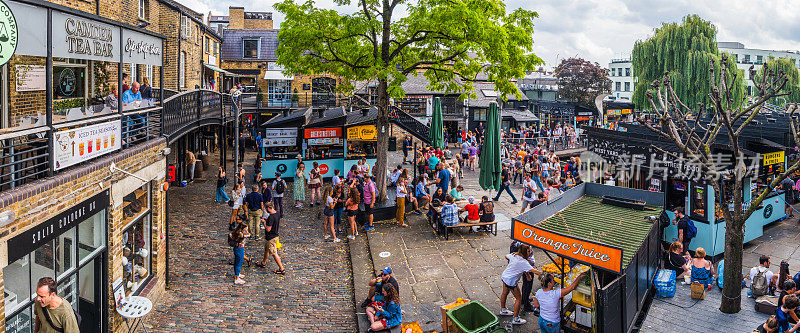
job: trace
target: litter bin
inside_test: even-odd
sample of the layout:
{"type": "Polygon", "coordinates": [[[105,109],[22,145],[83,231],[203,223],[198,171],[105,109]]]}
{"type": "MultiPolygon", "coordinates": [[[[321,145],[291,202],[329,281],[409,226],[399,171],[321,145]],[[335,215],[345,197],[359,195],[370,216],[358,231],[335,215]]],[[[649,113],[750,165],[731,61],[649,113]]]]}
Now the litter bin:
{"type": "Polygon", "coordinates": [[[395,137],[390,137],[388,141],[388,151],[396,151],[397,149],[397,138],[395,137]]]}
{"type": "Polygon", "coordinates": [[[477,301],[472,301],[447,312],[447,316],[456,327],[448,330],[449,333],[458,332],[470,333],[489,332],[498,324],[498,317],[477,301]]]}

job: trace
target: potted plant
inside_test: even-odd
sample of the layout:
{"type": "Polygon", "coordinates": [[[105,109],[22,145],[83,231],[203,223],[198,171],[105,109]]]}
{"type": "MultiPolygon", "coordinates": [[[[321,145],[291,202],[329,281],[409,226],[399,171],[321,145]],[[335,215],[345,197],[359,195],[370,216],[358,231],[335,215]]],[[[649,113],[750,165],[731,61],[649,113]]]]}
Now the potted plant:
{"type": "Polygon", "coordinates": [[[291,97],[292,106],[294,107],[298,106],[299,98],[299,94],[297,88],[294,88],[293,93],[291,97]]]}
{"type": "Polygon", "coordinates": [[[259,88],[257,95],[257,104],[258,108],[260,108],[262,107],[263,99],[264,98],[262,93],[260,89],[259,88]]]}

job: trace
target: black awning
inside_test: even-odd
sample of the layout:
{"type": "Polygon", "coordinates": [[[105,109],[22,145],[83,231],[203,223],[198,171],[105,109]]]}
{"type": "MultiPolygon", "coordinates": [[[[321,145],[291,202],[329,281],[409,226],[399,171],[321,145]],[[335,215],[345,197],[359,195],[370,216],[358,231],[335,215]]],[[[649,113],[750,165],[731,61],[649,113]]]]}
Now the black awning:
{"type": "Polygon", "coordinates": [[[246,75],[253,75],[260,76],[262,70],[258,69],[224,69],[230,72],[235,74],[246,75]]]}

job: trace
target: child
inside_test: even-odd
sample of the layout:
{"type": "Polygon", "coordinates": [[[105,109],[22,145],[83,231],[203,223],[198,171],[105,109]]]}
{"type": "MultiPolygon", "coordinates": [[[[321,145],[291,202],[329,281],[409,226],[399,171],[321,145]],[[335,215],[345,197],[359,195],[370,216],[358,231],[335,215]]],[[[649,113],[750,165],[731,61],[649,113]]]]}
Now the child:
{"type": "Polygon", "coordinates": [[[403,312],[400,305],[399,295],[393,284],[387,283],[382,288],[384,295],[383,302],[374,302],[365,310],[371,323],[370,329],[377,332],[378,331],[387,330],[401,324],[402,320],[403,312]]]}

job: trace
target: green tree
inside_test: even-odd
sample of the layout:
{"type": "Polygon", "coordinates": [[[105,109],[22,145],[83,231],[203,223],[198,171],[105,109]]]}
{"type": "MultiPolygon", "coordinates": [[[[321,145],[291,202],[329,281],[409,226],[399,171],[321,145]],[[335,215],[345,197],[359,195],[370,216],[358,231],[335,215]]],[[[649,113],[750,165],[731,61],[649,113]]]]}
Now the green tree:
{"type": "MultiPolygon", "coordinates": [[[[351,14],[341,14],[337,10],[317,8],[312,0],[301,4],[285,0],[274,7],[286,16],[279,33],[278,62],[289,72],[299,74],[328,74],[338,76],[346,81],[336,89],[345,92],[354,90],[354,81],[374,80],[377,84],[377,107],[379,111],[376,125],[380,134],[388,130],[389,98],[403,98],[404,92],[401,85],[409,75],[424,75],[428,80],[430,89],[471,94],[473,81],[478,73],[484,72],[503,95],[518,93],[512,79],[521,77],[544,62],[531,52],[533,23],[537,13],[521,9],[507,13],[503,0],[360,0],[352,3],[359,9],[351,14]],[[404,8],[405,16],[400,17],[398,8],[404,8]]],[[[385,200],[388,135],[378,135],[378,156],[375,171],[380,200],[385,200]]],[[[339,6],[352,5],[350,0],[335,0],[339,6]]]]}
{"type": "MultiPolygon", "coordinates": [[[[766,66],[762,66],[756,73],[755,78],[755,82],[761,82],[764,78],[764,70],[766,69],[774,71],[776,73],[783,73],[789,81],[780,93],[786,95],[781,97],[772,98],[768,102],[779,106],[783,106],[787,103],[796,103],[800,102],[800,71],[795,67],[793,59],[785,58],[771,58],[766,61],[766,66]]],[[[755,94],[758,92],[753,92],[751,93],[755,94]]]]}
{"type": "Polygon", "coordinates": [[[695,15],[687,15],[681,23],[664,23],[661,27],[656,29],[653,37],[635,43],[632,54],[632,66],[636,82],[633,102],[641,109],[651,109],[646,95],[653,82],[662,79],[666,73],[673,89],[682,102],[692,106],[702,102],[705,106],[710,103],[711,83],[714,79],[710,76],[712,71],[726,74],[729,81],[730,92],[734,95],[732,101],[741,102],[746,94],[744,86],[743,73],[735,68],[735,60],[728,56],[724,61],[729,70],[722,71],[721,66],[723,58],[716,44],[716,29],[713,24],[695,15]]]}

